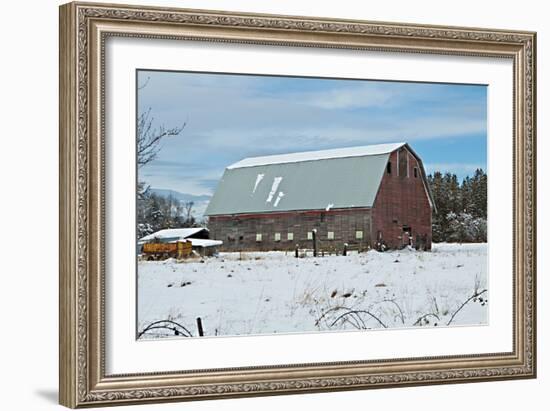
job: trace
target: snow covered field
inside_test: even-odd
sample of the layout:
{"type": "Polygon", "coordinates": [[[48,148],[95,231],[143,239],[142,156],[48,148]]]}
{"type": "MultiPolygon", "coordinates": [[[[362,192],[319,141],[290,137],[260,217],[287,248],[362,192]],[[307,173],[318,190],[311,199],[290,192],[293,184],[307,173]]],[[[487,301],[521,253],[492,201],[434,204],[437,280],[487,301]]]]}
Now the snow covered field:
{"type": "MultiPolygon", "coordinates": [[[[432,252],[405,250],[382,253],[373,251],[345,256],[335,256],[296,258],[291,252],[223,253],[216,257],[180,262],[173,260],[138,263],[138,333],[155,320],[171,320],[186,327],[193,335],[197,335],[196,317],[201,317],[205,336],[324,331],[380,328],[485,324],[487,320],[488,297],[487,286],[487,244],[434,244],[432,252]]],[[[152,330],[141,338],[153,338],[161,336],[167,330],[152,330]]]]}

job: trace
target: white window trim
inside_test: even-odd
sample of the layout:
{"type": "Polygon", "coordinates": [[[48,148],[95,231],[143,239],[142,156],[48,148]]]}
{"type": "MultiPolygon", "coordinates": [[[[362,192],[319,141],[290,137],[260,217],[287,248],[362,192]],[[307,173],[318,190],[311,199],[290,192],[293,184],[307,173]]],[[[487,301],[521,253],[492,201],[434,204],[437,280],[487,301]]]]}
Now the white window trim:
{"type": "Polygon", "coordinates": [[[361,240],[363,239],[363,231],[361,230],[356,230],[356,231],[355,235],[356,239],[361,240]]]}
{"type": "Polygon", "coordinates": [[[313,238],[313,235],[311,231],[308,231],[307,235],[307,239],[310,240],[314,239],[313,238]]]}
{"type": "Polygon", "coordinates": [[[256,242],[262,242],[262,235],[261,233],[257,233],[256,236],[256,242]]]}
{"type": "Polygon", "coordinates": [[[332,240],[334,240],[334,232],[332,231],[328,231],[327,234],[327,239],[332,240]]]}
{"type": "Polygon", "coordinates": [[[287,240],[292,241],[294,240],[293,232],[288,232],[287,235],[287,240]]]}
{"type": "Polygon", "coordinates": [[[275,233],[274,234],[274,241],[278,242],[281,241],[281,233],[277,232],[275,233]]]}

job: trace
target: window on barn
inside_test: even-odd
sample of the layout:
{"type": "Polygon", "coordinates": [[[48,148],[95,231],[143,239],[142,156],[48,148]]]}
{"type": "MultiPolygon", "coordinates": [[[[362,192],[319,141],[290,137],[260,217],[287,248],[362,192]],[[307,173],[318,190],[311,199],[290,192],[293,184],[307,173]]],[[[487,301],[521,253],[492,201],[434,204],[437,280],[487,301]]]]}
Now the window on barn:
{"type": "Polygon", "coordinates": [[[288,233],[287,234],[287,240],[292,241],[294,238],[293,234],[294,233],[290,232],[288,233]]]}
{"type": "Polygon", "coordinates": [[[391,174],[391,163],[392,162],[388,161],[386,169],[387,170],[387,174],[391,174]]]}
{"type": "Polygon", "coordinates": [[[363,231],[359,230],[357,231],[356,232],[356,239],[360,240],[363,239],[363,231]]]}
{"type": "Polygon", "coordinates": [[[310,240],[314,239],[313,238],[313,233],[310,231],[308,231],[307,235],[307,239],[310,240]]]}
{"type": "Polygon", "coordinates": [[[281,234],[279,233],[275,233],[274,236],[274,240],[277,242],[281,240],[281,234]]]}
{"type": "Polygon", "coordinates": [[[257,233],[256,236],[256,240],[257,242],[261,242],[262,240],[262,235],[261,233],[257,233]]]}
{"type": "Polygon", "coordinates": [[[333,240],[334,238],[334,232],[332,231],[328,231],[327,236],[327,237],[329,240],[333,240]]]}
{"type": "Polygon", "coordinates": [[[412,246],[412,231],[410,226],[403,225],[403,237],[401,237],[405,240],[407,240],[407,244],[411,246],[412,246]]]}
{"type": "Polygon", "coordinates": [[[418,176],[418,168],[416,167],[414,167],[413,172],[414,178],[417,178],[418,176]]]}

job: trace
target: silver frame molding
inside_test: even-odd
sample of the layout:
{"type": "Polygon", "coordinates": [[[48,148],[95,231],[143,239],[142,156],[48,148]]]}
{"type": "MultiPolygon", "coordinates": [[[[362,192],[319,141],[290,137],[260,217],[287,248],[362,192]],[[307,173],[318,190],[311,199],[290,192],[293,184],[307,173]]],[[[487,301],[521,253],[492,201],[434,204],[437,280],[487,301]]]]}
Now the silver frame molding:
{"type": "Polygon", "coordinates": [[[531,32],[325,19],[316,18],[84,3],[70,3],[60,7],[60,331],[60,403],[71,408],[176,400],[191,400],[434,384],[536,377],[536,94],[536,34],[531,32]],[[245,43],[252,44],[336,48],[466,56],[497,57],[511,59],[514,65],[514,156],[513,160],[514,220],[514,348],[512,352],[476,355],[290,365],[129,375],[105,375],[104,262],[104,187],[105,183],[104,162],[104,42],[110,36],[245,43]]]}

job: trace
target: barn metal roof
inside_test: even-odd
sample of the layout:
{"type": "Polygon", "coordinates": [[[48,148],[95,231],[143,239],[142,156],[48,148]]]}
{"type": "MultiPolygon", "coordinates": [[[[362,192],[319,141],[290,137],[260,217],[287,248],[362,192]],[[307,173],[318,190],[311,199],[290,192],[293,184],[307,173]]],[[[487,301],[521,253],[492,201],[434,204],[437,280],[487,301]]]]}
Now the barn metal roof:
{"type": "Polygon", "coordinates": [[[205,215],[216,215],[311,210],[346,208],[355,207],[372,207],[390,154],[407,143],[397,143],[379,145],[250,158],[245,159],[227,167],[206,210],[205,215]]]}

